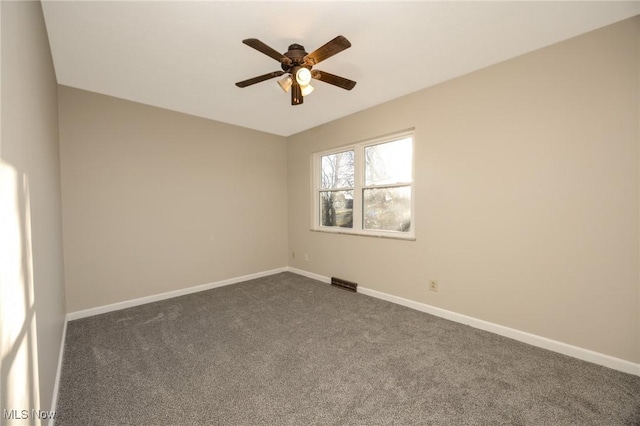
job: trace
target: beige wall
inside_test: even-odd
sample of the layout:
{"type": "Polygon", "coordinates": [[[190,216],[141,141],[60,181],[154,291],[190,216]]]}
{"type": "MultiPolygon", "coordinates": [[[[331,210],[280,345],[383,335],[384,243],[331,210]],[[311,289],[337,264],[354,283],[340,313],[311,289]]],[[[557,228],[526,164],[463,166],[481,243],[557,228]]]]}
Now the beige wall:
{"type": "Polygon", "coordinates": [[[370,288],[634,362],[640,362],[639,293],[639,133],[638,80],[640,60],[638,50],[640,19],[637,17],[485,69],[290,137],[288,141],[289,205],[289,252],[309,253],[309,261],[298,255],[289,265],[321,275],[343,277],[370,288]],[[313,152],[415,127],[416,242],[310,232],[310,157],[313,152]],[[440,281],[438,293],[427,291],[428,278],[440,281]]]}
{"type": "MultiPolygon", "coordinates": [[[[1,24],[1,68],[0,211],[0,330],[1,371],[0,410],[51,410],[58,360],[62,341],[65,307],[60,190],[60,169],[58,145],[57,102],[57,85],[40,3],[36,2],[0,2],[1,24]]],[[[36,420],[15,422],[21,424],[37,424],[36,420]]]]}
{"type": "Polygon", "coordinates": [[[287,266],[287,222],[286,143],[284,138],[67,87],[60,86],[59,92],[63,214],[67,301],[68,313],[77,311],[287,266]]]}

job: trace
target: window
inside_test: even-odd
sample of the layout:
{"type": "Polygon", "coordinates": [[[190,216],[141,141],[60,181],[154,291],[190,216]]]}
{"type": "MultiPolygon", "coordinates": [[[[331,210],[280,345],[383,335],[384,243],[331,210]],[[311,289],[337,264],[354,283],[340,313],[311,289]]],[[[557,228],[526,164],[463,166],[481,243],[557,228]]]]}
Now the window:
{"type": "Polygon", "coordinates": [[[402,238],[414,238],[413,213],[413,131],[360,143],[350,146],[314,154],[314,202],[313,229],[322,231],[402,238]]]}

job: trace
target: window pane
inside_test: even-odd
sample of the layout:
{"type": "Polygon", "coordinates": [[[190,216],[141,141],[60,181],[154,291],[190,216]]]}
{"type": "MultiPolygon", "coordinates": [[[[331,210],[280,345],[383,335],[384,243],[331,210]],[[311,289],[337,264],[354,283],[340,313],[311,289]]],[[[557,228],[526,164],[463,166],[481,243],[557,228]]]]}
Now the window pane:
{"type": "Polygon", "coordinates": [[[321,189],[338,188],[352,188],[354,185],[354,151],[346,151],[344,152],[322,156],[321,159],[321,189]]]}
{"type": "Polygon", "coordinates": [[[353,191],[322,191],[320,194],[320,222],[322,226],[333,226],[349,228],[353,228],[353,191]]]}
{"type": "Polygon", "coordinates": [[[412,138],[408,137],[396,141],[365,147],[365,186],[412,182],[412,138]]]}
{"type": "Polygon", "coordinates": [[[365,229],[374,230],[383,230],[405,232],[409,232],[411,225],[411,186],[405,187],[365,189],[363,192],[364,203],[363,220],[363,225],[365,229]]]}

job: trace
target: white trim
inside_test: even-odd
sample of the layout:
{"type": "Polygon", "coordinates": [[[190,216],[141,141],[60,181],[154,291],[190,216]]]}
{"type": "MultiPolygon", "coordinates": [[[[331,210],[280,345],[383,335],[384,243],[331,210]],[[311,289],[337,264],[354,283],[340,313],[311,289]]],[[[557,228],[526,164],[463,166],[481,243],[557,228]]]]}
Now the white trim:
{"type": "MultiPolygon", "coordinates": [[[[51,407],[51,412],[56,412],[58,399],[59,388],[62,370],[64,352],[64,348],[66,339],[66,335],[68,319],[69,318],[65,317],[64,322],[61,340],[58,361],[55,379],[54,384],[51,407]]],[[[48,421],[49,426],[55,426],[55,416],[48,421]]]]}
{"type": "Polygon", "coordinates": [[[250,280],[288,271],[288,266],[274,269],[219,281],[153,295],[143,297],[88,309],[69,313],[67,315],[67,320],[74,320],[141,305],[154,302],[189,294],[207,290],[250,280]]]}
{"type": "Polygon", "coordinates": [[[416,237],[408,237],[400,235],[400,232],[394,231],[386,231],[389,232],[396,232],[393,234],[387,235],[369,234],[354,232],[344,231],[349,228],[343,228],[336,230],[327,227],[320,229],[310,229],[311,232],[329,233],[333,234],[350,235],[365,237],[384,239],[389,239],[405,241],[417,241],[416,237]]]}
{"type": "Polygon", "coordinates": [[[331,279],[317,274],[306,271],[291,267],[288,267],[288,271],[293,273],[307,277],[325,283],[329,284],[331,281],[331,279]]]}
{"type": "MultiPolygon", "coordinates": [[[[504,326],[411,300],[363,287],[358,287],[358,293],[387,301],[486,331],[549,350],[634,375],[640,376],[640,364],[628,361],[533,334],[504,326]]],[[[202,291],[263,277],[283,272],[291,272],[325,283],[330,283],[330,278],[307,271],[291,267],[283,267],[275,269],[187,288],[116,303],[99,307],[68,313],[64,327],[52,404],[55,412],[61,370],[67,321],[78,319],[171,298],[202,291]]]]}
{"type": "MultiPolygon", "coordinates": [[[[627,373],[640,376],[640,364],[618,358],[536,335],[454,312],[415,301],[359,286],[357,291],[362,294],[394,303],[413,309],[490,332],[538,347],[627,373]]],[[[288,271],[330,284],[330,278],[309,272],[289,267],[288,271]]]]}

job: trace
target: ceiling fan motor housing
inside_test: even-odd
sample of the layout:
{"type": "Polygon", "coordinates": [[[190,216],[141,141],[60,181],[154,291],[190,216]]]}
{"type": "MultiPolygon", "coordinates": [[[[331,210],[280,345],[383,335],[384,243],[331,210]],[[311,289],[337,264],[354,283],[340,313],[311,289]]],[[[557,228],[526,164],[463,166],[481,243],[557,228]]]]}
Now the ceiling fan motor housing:
{"type": "Polygon", "coordinates": [[[310,69],[312,67],[305,64],[305,57],[309,54],[305,51],[304,46],[298,44],[291,44],[288,49],[290,49],[283,55],[290,60],[290,64],[289,61],[283,61],[281,66],[284,72],[290,72],[293,67],[300,66],[305,66],[310,69]]]}

